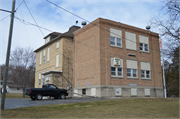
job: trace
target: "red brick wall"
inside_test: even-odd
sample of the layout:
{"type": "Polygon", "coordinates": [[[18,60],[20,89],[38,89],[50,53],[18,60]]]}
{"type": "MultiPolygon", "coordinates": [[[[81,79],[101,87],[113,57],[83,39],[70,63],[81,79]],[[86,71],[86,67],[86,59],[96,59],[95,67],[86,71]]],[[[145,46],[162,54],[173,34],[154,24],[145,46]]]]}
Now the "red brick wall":
{"type": "Polygon", "coordinates": [[[84,87],[88,85],[86,84],[89,83],[89,86],[98,85],[100,85],[100,60],[99,39],[99,28],[92,25],[87,25],[74,33],[75,44],[75,48],[74,73],[74,83],[76,88],[78,85],[78,83],[80,87],[84,87]]]}
{"type": "Polygon", "coordinates": [[[92,23],[100,26],[101,28],[94,25],[89,24],[81,29],[74,33],[75,37],[75,78],[74,76],[75,82],[75,87],[79,86],[82,87],[86,86],[88,81],[89,86],[96,85],[129,85],[129,83],[134,83],[138,85],[136,86],[141,86],[162,87],[162,79],[161,70],[160,56],[159,47],[159,38],[158,34],[154,33],[141,29],[127,25],[123,24],[122,23],[119,27],[119,23],[105,19],[99,18],[92,23]],[[123,78],[111,78],[110,59],[112,57],[118,57],[123,59],[123,78]],[[126,60],[128,59],[137,60],[138,70],[138,79],[126,79],[126,60]],[[110,44],[110,31],[109,33],[110,28],[120,29],[122,32],[122,48],[111,47],[110,44]],[[125,35],[125,31],[131,32],[136,34],[136,40],[137,44],[136,45],[137,51],[131,50],[127,50],[126,47],[125,35]],[[151,66],[150,65],[151,71],[151,80],[141,80],[140,65],[141,61],[149,62],[151,66]],[[147,36],[149,40],[149,53],[143,53],[145,52],[140,53],[139,48],[139,35],[147,36]],[[136,57],[128,56],[128,52],[136,55],[136,57]]]}

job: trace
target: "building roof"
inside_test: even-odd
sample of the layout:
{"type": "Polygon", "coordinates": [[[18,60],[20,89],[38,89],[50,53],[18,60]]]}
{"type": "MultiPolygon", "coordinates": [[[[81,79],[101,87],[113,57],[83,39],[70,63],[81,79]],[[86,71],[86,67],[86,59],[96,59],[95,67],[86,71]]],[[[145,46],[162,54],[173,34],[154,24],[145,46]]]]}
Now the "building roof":
{"type": "Polygon", "coordinates": [[[49,71],[41,74],[43,75],[54,74],[59,74],[63,72],[61,71],[49,71]]]}
{"type": "Polygon", "coordinates": [[[62,33],[54,32],[49,34],[45,37],[43,38],[47,38],[49,36],[53,34],[54,36],[54,34],[58,35],[58,36],[49,42],[45,44],[39,48],[34,51],[35,52],[37,52],[51,44],[58,40],[59,38],[66,37],[73,38],[74,37],[73,32],[74,32],[80,28],[82,27],[76,26],[72,25],[74,26],[70,27],[68,31],[64,33],[62,33]]]}
{"type": "Polygon", "coordinates": [[[53,35],[54,36],[58,36],[62,34],[62,33],[57,32],[53,32],[44,37],[44,39],[45,39],[50,36],[53,35]]]}

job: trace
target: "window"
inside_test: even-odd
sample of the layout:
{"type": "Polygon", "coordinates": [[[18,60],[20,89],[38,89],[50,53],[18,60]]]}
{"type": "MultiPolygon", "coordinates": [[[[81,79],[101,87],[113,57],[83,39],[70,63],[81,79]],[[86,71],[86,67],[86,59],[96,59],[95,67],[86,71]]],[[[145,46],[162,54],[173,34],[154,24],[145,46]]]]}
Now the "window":
{"type": "Polygon", "coordinates": [[[111,76],[116,76],[116,67],[111,67],[111,76]]]}
{"type": "MultiPolygon", "coordinates": [[[[44,74],[42,77],[43,84],[44,86],[44,74]]],[[[43,73],[44,73],[44,72],[43,71],[43,73]]]]}
{"type": "Polygon", "coordinates": [[[47,61],[49,61],[50,48],[49,46],[47,49],[47,61]]]}
{"type": "Polygon", "coordinates": [[[149,52],[148,43],[148,37],[140,35],[139,36],[139,50],[142,51],[149,52]]]}
{"type": "Polygon", "coordinates": [[[139,43],[139,47],[140,51],[143,51],[148,52],[149,50],[148,49],[148,45],[147,44],[139,43]]]}
{"type": "Polygon", "coordinates": [[[137,72],[137,61],[131,60],[127,60],[127,77],[130,78],[137,78],[138,77],[137,72]]]}
{"type": "Polygon", "coordinates": [[[121,30],[116,29],[112,28],[110,28],[110,45],[113,46],[122,47],[122,42],[121,38],[122,34],[121,30]]]}
{"type": "Polygon", "coordinates": [[[43,58],[43,63],[45,63],[45,51],[44,49],[43,58]]]}
{"type": "Polygon", "coordinates": [[[39,87],[41,84],[41,73],[39,73],[39,87]]]}
{"type": "Polygon", "coordinates": [[[56,48],[59,48],[59,42],[56,43],[56,48]]]}
{"type": "Polygon", "coordinates": [[[145,78],[145,70],[141,70],[141,78],[145,78]]]}
{"type": "Polygon", "coordinates": [[[113,59],[115,58],[111,58],[111,77],[123,77],[123,61],[124,60],[120,59],[120,66],[114,66],[113,62],[114,60],[113,59]]]}
{"type": "Polygon", "coordinates": [[[121,39],[120,38],[110,37],[110,45],[112,46],[116,46],[121,47],[121,39]]]}
{"type": "Polygon", "coordinates": [[[135,69],[133,69],[133,77],[137,77],[137,70],[135,69]]]}
{"type": "Polygon", "coordinates": [[[40,52],[39,64],[41,65],[41,58],[42,52],[40,52]]]}
{"type": "Polygon", "coordinates": [[[137,76],[137,69],[127,69],[127,77],[131,77],[136,78],[137,76]]]}
{"type": "Polygon", "coordinates": [[[115,45],[115,38],[114,37],[110,37],[110,43],[111,45],[115,45]]]}
{"type": "Polygon", "coordinates": [[[136,34],[129,32],[125,32],[126,44],[126,49],[137,50],[136,47],[136,34]]]}
{"type": "Polygon", "coordinates": [[[57,53],[56,58],[56,67],[59,67],[59,55],[57,53]]]}
{"type": "Polygon", "coordinates": [[[146,62],[141,62],[141,78],[144,79],[150,79],[151,78],[150,69],[150,63],[146,62]]]}
{"type": "Polygon", "coordinates": [[[131,69],[127,69],[127,77],[131,77],[131,69]]]}

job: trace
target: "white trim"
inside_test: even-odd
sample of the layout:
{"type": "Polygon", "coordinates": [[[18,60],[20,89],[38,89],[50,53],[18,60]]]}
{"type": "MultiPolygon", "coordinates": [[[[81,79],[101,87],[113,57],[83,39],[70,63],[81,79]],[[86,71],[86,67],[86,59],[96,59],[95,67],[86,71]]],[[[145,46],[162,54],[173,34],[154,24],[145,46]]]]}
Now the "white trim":
{"type": "Polygon", "coordinates": [[[50,48],[49,46],[47,49],[47,63],[49,60],[50,48]]]}
{"type": "Polygon", "coordinates": [[[59,67],[59,54],[57,54],[56,57],[56,67],[59,67]]]}
{"type": "Polygon", "coordinates": [[[40,52],[39,64],[40,66],[41,64],[41,60],[42,52],[40,52]]]}

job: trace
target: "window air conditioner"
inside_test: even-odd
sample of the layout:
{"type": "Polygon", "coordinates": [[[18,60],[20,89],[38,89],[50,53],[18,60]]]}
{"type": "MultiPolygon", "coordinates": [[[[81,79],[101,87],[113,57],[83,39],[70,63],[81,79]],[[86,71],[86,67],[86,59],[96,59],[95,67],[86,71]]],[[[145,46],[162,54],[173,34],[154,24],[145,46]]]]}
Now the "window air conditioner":
{"type": "Polygon", "coordinates": [[[114,63],[114,66],[120,66],[120,58],[114,58],[114,62],[113,60],[114,63]]]}

